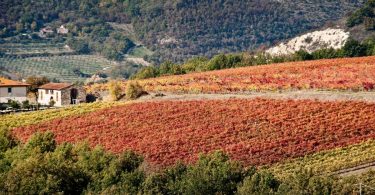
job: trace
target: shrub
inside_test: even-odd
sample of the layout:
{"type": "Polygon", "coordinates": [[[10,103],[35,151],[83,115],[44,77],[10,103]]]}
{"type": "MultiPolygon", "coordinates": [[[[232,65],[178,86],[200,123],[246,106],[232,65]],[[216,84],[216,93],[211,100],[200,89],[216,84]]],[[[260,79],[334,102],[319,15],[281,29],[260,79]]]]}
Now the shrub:
{"type": "Polygon", "coordinates": [[[325,177],[315,176],[310,169],[306,169],[302,168],[301,169],[288,178],[287,177],[279,187],[279,193],[284,194],[330,194],[332,193],[333,185],[333,178],[329,177],[325,177]]]}
{"type": "Polygon", "coordinates": [[[150,66],[142,69],[130,78],[133,79],[142,79],[153,78],[159,76],[159,69],[158,69],[154,67],[150,66]]]}
{"type": "Polygon", "coordinates": [[[43,133],[39,133],[39,132],[32,136],[26,145],[26,148],[33,149],[38,148],[42,153],[45,152],[51,152],[55,150],[56,146],[56,142],[54,139],[54,134],[50,132],[43,133]]]}
{"type": "Polygon", "coordinates": [[[119,101],[117,100],[121,99],[122,95],[122,90],[121,85],[119,81],[110,81],[109,86],[109,92],[111,97],[113,101],[119,101]]]}
{"type": "Polygon", "coordinates": [[[9,130],[5,129],[0,129],[0,153],[5,152],[7,150],[12,148],[17,145],[17,141],[14,138],[9,130]]]}
{"type": "Polygon", "coordinates": [[[56,102],[52,99],[49,101],[49,107],[53,107],[54,106],[56,102]]]}
{"type": "Polygon", "coordinates": [[[214,56],[207,64],[205,69],[208,70],[217,70],[222,69],[227,67],[228,61],[228,60],[225,54],[219,54],[215,56],[214,56]]]}
{"type": "Polygon", "coordinates": [[[365,56],[367,48],[359,42],[353,39],[349,39],[345,44],[343,48],[342,47],[343,53],[343,55],[347,57],[356,57],[365,56]]]}
{"type": "Polygon", "coordinates": [[[277,192],[279,187],[280,183],[271,173],[263,172],[259,172],[245,178],[242,184],[239,185],[238,190],[238,194],[240,195],[253,194],[273,194],[277,192]]]}
{"type": "Polygon", "coordinates": [[[128,82],[126,88],[126,93],[125,91],[126,97],[127,99],[132,100],[136,99],[143,95],[145,92],[142,87],[138,82],[128,82]]]}
{"type": "Polygon", "coordinates": [[[142,194],[183,194],[181,179],[185,177],[187,169],[187,166],[180,162],[179,162],[174,165],[174,166],[170,167],[159,173],[153,173],[148,176],[145,180],[142,187],[142,194]]]}
{"type": "Polygon", "coordinates": [[[297,51],[294,55],[296,60],[299,61],[312,60],[313,58],[313,56],[311,54],[304,50],[301,50],[297,51]]]}
{"type": "Polygon", "coordinates": [[[197,57],[189,60],[184,64],[182,65],[183,71],[187,73],[192,72],[199,72],[204,70],[204,67],[205,65],[208,61],[208,59],[204,57],[197,57]]]}
{"type": "Polygon", "coordinates": [[[21,106],[19,102],[14,100],[9,100],[8,102],[9,106],[13,108],[14,109],[19,109],[21,106]]]}
{"type": "Polygon", "coordinates": [[[188,167],[186,173],[182,177],[179,185],[182,191],[187,194],[234,194],[237,188],[237,184],[242,181],[245,175],[246,175],[242,166],[236,162],[230,161],[228,156],[221,152],[215,152],[208,155],[201,155],[197,163],[193,165],[188,167]]]}
{"type": "Polygon", "coordinates": [[[22,102],[22,108],[25,109],[29,109],[30,108],[30,104],[29,100],[26,100],[22,102]]]}
{"type": "Polygon", "coordinates": [[[83,39],[69,39],[67,42],[68,45],[76,52],[80,54],[89,54],[91,51],[87,42],[87,40],[83,39]]]}

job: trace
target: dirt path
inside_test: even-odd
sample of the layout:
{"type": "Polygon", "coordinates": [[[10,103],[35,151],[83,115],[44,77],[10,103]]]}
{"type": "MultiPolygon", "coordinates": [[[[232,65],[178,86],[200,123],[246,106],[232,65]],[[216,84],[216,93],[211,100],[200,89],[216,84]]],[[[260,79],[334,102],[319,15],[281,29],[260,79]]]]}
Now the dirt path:
{"type": "Polygon", "coordinates": [[[375,171],[375,162],[370,162],[372,163],[368,163],[354,167],[346,169],[341,170],[333,173],[333,175],[335,175],[343,177],[358,175],[365,173],[372,170],[375,171]]]}
{"type": "Polygon", "coordinates": [[[305,100],[306,99],[324,101],[362,101],[371,103],[375,103],[375,92],[346,92],[324,91],[289,91],[287,92],[256,92],[237,94],[180,94],[164,93],[163,92],[164,96],[157,96],[154,92],[149,95],[141,97],[138,101],[152,101],[175,100],[188,100],[223,99],[237,98],[246,99],[260,98],[283,99],[305,100]]]}

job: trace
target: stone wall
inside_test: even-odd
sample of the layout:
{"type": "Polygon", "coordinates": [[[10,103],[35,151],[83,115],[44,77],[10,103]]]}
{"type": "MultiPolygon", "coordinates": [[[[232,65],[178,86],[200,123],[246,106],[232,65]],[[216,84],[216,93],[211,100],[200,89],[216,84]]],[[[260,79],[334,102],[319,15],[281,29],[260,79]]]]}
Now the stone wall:
{"type": "Polygon", "coordinates": [[[71,103],[71,90],[73,89],[77,89],[78,93],[77,98],[80,102],[81,103],[85,102],[86,100],[86,92],[84,88],[80,86],[72,86],[70,87],[65,89],[60,92],[62,92],[61,96],[62,104],[63,106],[72,104],[71,103]]]}

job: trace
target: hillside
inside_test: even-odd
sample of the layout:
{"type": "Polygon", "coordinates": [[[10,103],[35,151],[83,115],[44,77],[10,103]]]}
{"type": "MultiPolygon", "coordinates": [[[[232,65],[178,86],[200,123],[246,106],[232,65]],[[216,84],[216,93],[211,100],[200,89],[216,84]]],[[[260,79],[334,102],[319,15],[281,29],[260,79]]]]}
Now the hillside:
{"type": "Polygon", "coordinates": [[[277,45],[266,50],[266,52],[272,55],[283,55],[290,54],[296,52],[300,50],[304,50],[310,53],[320,49],[328,48],[339,49],[343,47],[345,43],[349,38],[357,40],[362,42],[372,38],[375,36],[375,14],[374,10],[375,6],[375,2],[373,0],[369,0],[364,3],[361,7],[352,12],[350,12],[344,17],[336,21],[332,21],[327,23],[318,30],[303,34],[281,43],[277,45]]]}
{"type": "Polygon", "coordinates": [[[267,49],[266,52],[271,55],[285,55],[292,54],[298,51],[303,50],[309,53],[311,53],[320,49],[325,48],[341,49],[349,38],[351,33],[346,31],[342,29],[332,29],[328,28],[328,29],[307,33],[303,35],[294,38],[285,43],[282,43],[274,47],[267,49]]]}
{"type": "Polygon", "coordinates": [[[164,0],[150,1],[90,1],[55,1],[51,2],[39,1],[11,1],[7,0],[1,2],[0,11],[0,36],[4,38],[24,33],[28,34],[47,26],[57,28],[61,25],[65,25],[76,42],[84,41],[90,45],[90,50],[115,59],[126,52],[118,49],[121,43],[128,43],[127,38],[135,43],[144,45],[156,52],[152,57],[148,56],[147,59],[159,62],[167,60],[181,61],[196,55],[211,56],[220,52],[235,52],[253,50],[262,45],[268,46],[281,40],[293,37],[304,32],[321,27],[328,21],[334,21],[343,17],[347,12],[355,10],[362,5],[363,0],[349,1],[345,0],[313,2],[309,1],[300,1],[296,2],[291,0],[279,1],[270,0],[264,1],[255,0],[249,1],[236,1],[232,0],[218,1],[168,1],[164,0]],[[122,33],[125,37],[119,39],[113,33],[122,33]],[[125,26],[121,24],[127,24],[126,28],[116,28],[125,26]],[[111,51],[107,53],[104,48],[111,51]]]}
{"type": "Polygon", "coordinates": [[[315,152],[354,144],[374,138],[375,120],[371,112],[375,109],[374,104],[344,102],[324,103],[309,101],[295,101],[254,99],[256,100],[199,101],[168,101],[153,103],[139,103],[111,108],[85,115],[53,120],[35,125],[13,129],[14,134],[24,141],[32,134],[38,131],[45,131],[49,130],[55,133],[57,142],[77,142],[87,139],[92,146],[100,144],[106,149],[116,152],[132,149],[144,155],[149,162],[165,165],[172,165],[178,160],[192,162],[200,152],[209,152],[220,149],[228,153],[232,158],[243,162],[247,165],[257,165],[273,163],[288,159],[306,155],[315,152]]]}
{"type": "MultiPolygon", "coordinates": [[[[362,57],[360,58],[346,58],[285,63],[226,69],[222,70],[188,74],[184,75],[168,76],[150,79],[141,80],[137,81],[144,87],[146,91],[153,92],[194,93],[241,93],[261,91],[292,91],[304,89],[307,90],[324,90],[335,91],[339,90],[346,91],[373,91],[375,88],[375,57],[362,57]]],[[[109,89],[106,84],[97,84],[87,87],[91,91],[101,91],[109,89]]]]}
{"type": "MultiPolygon", "coordinates": [[[[0,192],[39,192],[41,188],[54,192],[74,190],[106,193],[115,188],[121,192],[141,193],[148,190],[166,193],[180,191],[187,180],[199,183],[192,186],[192,192],[202,192],[197,186],[210,184],[226,179],[217,186],[225,186],[232,171],[239,171],[229,194],[236,194],[235,189],[244,194],[253,194],[259,191],[247,186],[259,186],[257,178],[261,177],[278,184],[268,191],[282,194],[297,193],[304,189],[320,194],[328,188],[328,194],[349,194],[357,191],[359,183],[371,187],[362,190],[370,194],[375,181],[371,170],[375,161],[375,130],[373,78],[374,57],[366,57],[289,63],[215,71],[157,78],[137,81],[151,93],[135,101],[103,102],[74,106],[65,108],[14,114],[0,116],[0,140],[3,144],[0,151],[0,161],[6,169],[0,171],[0,192]],[[77,187],[63,179],[80,183],[77,187]],[[267,92],[260,99],[259,89],[267,92]],[[57,183],[51,182],[50,176],[61,181],[57,183]],[[129,189],[127,184],[133,181],[133,188],[129,189]],[[164,187],[179,184],[175,189],[164,187]],[[307,95],[299,100],[298,94],[307,95]],[[198,93],[180,95],[175,93],[198,93]],[[368,95],[369,99],[359,97],[368,95]],[[310,184],[301,186],[301,182],[310,184]],[[314,94],[320,97],[316,97],[307,94],[314,94]],[[40,185],[38,189],[32,188],[40,185]]],[[[221,191],[209,186],[214,192],[221,191]]],[[[100,85],[102,90],[106,90],[105,85],[100,85]]]]}
{"type": "Polygon", "coordinates": [[[166,1],[162,1],[152,5],[140,6],[140,20],[136,20],[134,24],[135,29],[140,33],[141,38],[147,46],[159,52],[161,57],[159,61],[171,60],[174,61],[180,61],[198,55],[211,56],[220,52],[230,52],[247,51],[256,49],[260,46],[268,46],[285,39],[293,37],[299,34],[322,26],[328,21],[334,21],[341,18],[349,11],[351,11],[360,6],[362,1],[324,1],[319,2],[301,1],[275,1],[271,0],[263,1],[230,1],[216,1],[212,2],[202,1],[184,1],[173,3],[166,1]]]}
{"type": "Polygon", "coordinates": [[[14,43],[8,42],[0,44],[0,52],[4,52],[4,55],[0,56],[0,74],[3,74],[17,80],[22,78],[26,78],[32,76],[45,76],[52,80],[56,80],[62,82],[74,82],[79,81],[84,82],[93,75],[98,73],[115,78],[126,78],[135,73],[138,69],[144,65],[148,65],[148,63],[138,56],[129,55],[124,60],[118,61],[110,60],[98,54],[81,54],[73,50],[68,46],[61,42],[56,43],[47,41],[35,41],[37,42],[25,43],[14,43]]]}

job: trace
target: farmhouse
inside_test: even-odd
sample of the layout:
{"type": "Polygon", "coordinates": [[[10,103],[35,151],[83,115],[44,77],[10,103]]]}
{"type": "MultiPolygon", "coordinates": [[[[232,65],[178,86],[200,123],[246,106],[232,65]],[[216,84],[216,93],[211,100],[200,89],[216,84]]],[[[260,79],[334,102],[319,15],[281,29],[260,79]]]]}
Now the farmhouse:
{"type": "Polygon", "coordinates": [[[11,80],[0,77],[0,103],[6,103],[10,100],[12,100],[20,102],[27,100],[27,88],[29,85],[25,83],[11,80]]]}
{"type": "Polygon", "coordinates": [[[49,105],[53,100],[55,106],[59,107],[74,104],[78,104],[84,101],[85,101],[86,96],[85,92],[83,88],[69,83],[49,83],[39,87],[38,92],[38,102],[42,105],[49,105]]]}
{"type": "Polygon", "coordinates": [[[54,33],[54,32],[52,28],[48,26],[49,27],[42,28],[39,32],[39,37],[45,38],[46,37],[49,35],[55,34],[54,33]]]}
{"type": "Polygon", "coordinates": [[[66,34],[70,31],[68,29],[63,26],[65,25],[61,25],[58,29],[57,27],[57,30],[56,30],[58,34],[66,34]]]}

